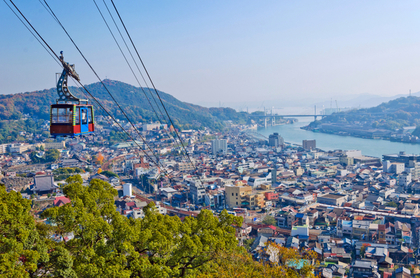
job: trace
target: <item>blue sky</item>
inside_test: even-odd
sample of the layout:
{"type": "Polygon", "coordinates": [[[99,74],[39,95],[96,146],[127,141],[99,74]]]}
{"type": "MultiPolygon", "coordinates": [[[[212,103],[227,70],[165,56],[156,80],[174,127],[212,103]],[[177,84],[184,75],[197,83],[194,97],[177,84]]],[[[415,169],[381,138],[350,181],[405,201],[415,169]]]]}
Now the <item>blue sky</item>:
{"type": "MultiPolygon", "coordinates": [[[[184,101],[195,103],[212,102],[257,101],[316,97],[321,99],[366,93],[387,96],[420,91],[420,2],[415,1],[197,1],[128,1],[114,0],[158,89],[165,91],[184,101]]],[[[0,94],[16,93],[55,87],[55,73],[61,71],[58,66],[6,6],[4,2],[0,2],[0,94]]],[[[100,76],[129,83],[138,86],[92,1],[86,0],[71,1],[47,1],[100,76]]],[[[15,3],[56,51],[63,50],[67,61],[74,63],[83,83],[87,84],[98,81],[60,28],[38,1],[15,0],[15,3]]],[[[106,14],[102,0],[96,1],[106,14]]]]}

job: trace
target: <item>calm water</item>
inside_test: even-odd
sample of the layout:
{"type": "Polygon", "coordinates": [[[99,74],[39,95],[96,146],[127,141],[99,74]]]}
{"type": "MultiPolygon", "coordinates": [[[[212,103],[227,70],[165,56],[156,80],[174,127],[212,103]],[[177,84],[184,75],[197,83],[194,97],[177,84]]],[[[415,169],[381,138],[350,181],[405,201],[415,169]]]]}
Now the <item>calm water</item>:
{"type": "Polygon", "coordinates": [[[420,154],[420,144],[412,144],[393,142],[382,140],[365,139],[346,136],[342,136],[320,133],[316,133],[300,129],[300,127],[309,124],[314,118],[299,118],[299,122],[291,125],[268,126],[266,129],[262,128],[258,129],[258,133],[259,133],[267,137],[272,133],[277,132],[284,138],[285,142],[300,144],[302,144],[302,140],[309,139],[315,139],[317,148],[325,150],[333,150],[337,149],[346,150],[361,150],[363,155],[368,155],[382,158],[382,154],[388,154],[397,153],[404,150],[408,154],[420,154]]]}

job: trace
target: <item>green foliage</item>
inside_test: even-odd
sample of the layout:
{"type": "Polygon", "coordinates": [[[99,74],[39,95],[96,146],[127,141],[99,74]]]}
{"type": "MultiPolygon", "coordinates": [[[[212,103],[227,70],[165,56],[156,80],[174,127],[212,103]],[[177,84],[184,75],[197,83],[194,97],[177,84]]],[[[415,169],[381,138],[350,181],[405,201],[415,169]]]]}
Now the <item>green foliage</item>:
{"type": "Polygon", "coordinates": [[[398,208],[398,204],[393,201],[386,203],[386,206],[398,208]]]}
{"type": "Polygon", "coordinates": [[[30,157],[33,163],[46,163],[53,162],[57,161],[60,157],[60,153],[58,150],[54,149],[50,149],[45,152],[44,156],[40,157],[39,153],[35,151],[31,152],[30,157]]]}
{"type": "Polygon", "coordinates": [[[66,179],[71,176],[75,174],[82,173],[84,172],[84,170],[77,167],[73,168],[69,167],[64,167],[66,168],[59,168],[55,170],[53,170],[54,178],[57,181],[61,181],[66,179]]]}
{"type": "MultiPolygon", "coordinates": [[[[384,103],[372,108],[360,109],[337,113],[334,113],[326,117],[321,120],[322,123],[343,123],[356,124],[370,128],[372,127],[381,129],[394,130],[400,129],[407,126],[420,126],[420,97],[411,96],[407,97],[403,97],[384,103]]],[[[420,133],[420,129],[418,129],[417,133],[420,133]]]]}
{"type": "Polygon", "coordinates": [[[364,258],[366,250],[367,247],[365,246],[361,246],[360,251],[360,255],[363,259],[364,258]]]}
{"type": "Polygon", "coordinates": [[[67,174],[79,173],[83,173],[85,171],[77,167],[71,168],[73,167],[65,167],[63,168],[59,168],[53,171],[54,175],[67,174]]]}
{"type": "MultiPolygon", "coordinates": [[[[217,130],[223,129],[223,121],[228,120],[232,120],[239,123],[245,123],[248,119],[248,114],[244,112],[239,113],[230,108],[207,108],[192,104],[180,101],[169,94],[158,91],[163,102],[174,123],[174,127],[180,129],[199,129],[203,127],[208,127],[217,130]]],[[[17,120],[23,117],[23,113],[29,114],[31,118],[49,120],[49,106],[54,103],[57,95],[55,88],[47,90],[0,96],[0,120],[17,120]]],[[[144,94],[150,96],[155,94],[154,90],[147,88],[140,88],[121,82],[109,80],[103,80],[109,90],[127,114],[131,121],[136,122],[149,122],[158,120],[144,94]]],[[[103,87],[101,83],[94,83],[86,86],[86,87],[117,119],[126,120],[124,116],[103,87]]],[[[9,135],[9,132],[0,132],[0,136],[6,137],[11,136],[10,140],[0,138],[0,143],[14,141],[13,136],[9,135]]],[[[72,87],[70,89],[76,96],[83,97],[82,90],[72,87]]],[[[35,130],[40,134],[40,126],[36,126],[35,130]]],[[[21,131],[20,124],[16,127],[16,131],[21,131]]]]}
{"type": "Polygon", "coordinates": [[[420,124],[419,127],[418,125],[414,131],[413,131],[412,135],[420,137],[420,124]]]}
{"type": "Polygon", "coordinates": [[[0,277],[29,277],[29,273],[33,273],[37,270],[38,264],[48,262],[48,246],[45,240],[41,238],[36,228],[35,222],[33,218],[30,214],[31,205],[31,201],[23,199],[20,193],[12,191],[7,193],[5,187],[0,184],[0,277]]]}
{"type": "Polygon", "coordinates": [[[41,127],[44,121],[40,120],[35,121],[31,119],[21,120],[23,119],[15,120],[10,119],[6,120],[2,120],[1,113],[1,97],[0,99],[0,144],[8,143],[16,141],[25,141],[26,139],[20,136],[20,132],[34,133],[32,134],[36,135],[40,133],[41,127]]]}
{"type": "Polygon", "coordinates": [[[322,122],[320,120],[316,120],[312,122],[309,124],[309,127],[314,128],[318,127],[322,122]]]}
{"type": "Polygon", "coordinates": [[[244,240],[244,243],[243,244],[246,250],[250,251],[251,246],[255,240],[255,238],[252,238],[244,240]]]}
{"type": "Polygon", "coordinates": [[[152,202],[143,209],[145,217],[141,219],[128,218],[117,212],[113,199],[117,196],[117,191],[104,181],[93,179],[88,186],[82,185],[83,181],[78,174],[67,179],[63,191],[66,196],[71,199],[71,203],[58,207],[47,208],[42,214],[52,225],[36,224],[30,213],[30,201],[22,198],[20,193],[14,192],[7,193],[4,187],[0,187],[0,276],[5,277],[173,277],[231,277],[237,274],[241,277],[286,277],[312,277],[313,266],[305,264],[299,271],[289,264],[302,259],[312,260],[313,255],[301,256],[295,250],[273,245],[280,254],[279,264],[267,265],[252,260],[251,256],[238,246],[234,226],[241,226],[242,218],[231,215],[225,210],[216,218],[209,210],[203,210],[196,218],[186,217],[182,222],[179,217],[159,214],[152,202]],[[65,240],[58,242],[50,240],[51,235],[59,235],[65,240]],[[68,240],[69,233],[74,236],[68,240]]]}
{"type": "Polygon", "coordinates": [[[177,277],[197,274],[208,268],[208,263],[216,258],[218,253],[223,250],[234,250],[237,245],[233,224],[241,225],[241,218],[230,215],[224,210],[219,218],[214,217],[210,211],[202,211],[197,218],[187,217],[183,222],[177,217],[164,216],[157,212],[153,203],[144,208],[145,218],[141,220],[128,219],[117,212],[113,201],[118,192],[107,183],[94,178],[88,187],[83,186],[80,176],[75,175],[67,179],[67,184],[63,189],[65,194],[71,199],[73,203],[64,206],[47,209],[42,216],[48,218],[55,226],[55,232],[64,235],[73,231],[74,238],[61,245],[73,255],[72,267],[78,276],[87,277],[108,277],[117,275],[121,277],[177,277]]]}
{"type": "Polygon", "coordinates": [[[203,272],[195,277],[218,277],[222,278],[239,277],[243,277],[264,278],[268,277],[275,278],[291,278],[314,277],[314,266],[310,262],[316,258],[315,252],[311,251],[304,255],[299,254],[299,251],[292,248],[286,248],[270,242],[267,246],[270,250],[270,254],[277,253],[279,258],[278,262],[268,263],[264,260],[259,261],[254,261],[250,255],[243,251],[225,252],[221,253],[219,257],[215,261],[210,263],[214,266],[207,272],[203,272]]]}
{"type": "Polygon", "coordinates": [[[209,113],[210,111],[211,115],[221,120],[225,121],[230,120],[234,122],[234,123],[243,124],[248,124],[249,114],[245,112],[235,112],[237,111],[231,108],[209,108],[209,113]]]}
{"type": "Polygon", "coordinates": [[[119,178],[119,176],[113,172],[111,171],[102,171],[101,174],[107,176],[109,178],[114,177],[119,178]]]}
{"type": "Polygon", "coordinates": [[[126,133],[122,132],[111,131],[109,135],[109,136],[108,140],[110,144],[112,144],[122,142],[129,140],[129,136],[126,133]]]}
{"type": "Polygon", "coordinates": [[[57,161],[60,157],[60,152],[56,149],[50,149],[45,152],[45,161],[48,162],[53,162],[57,161]]]}
{"type": "Polygon", "coordinates": [[[215,139],[217,138],[213,135],[204,135],[200,140],[200,142],[207,142],[215,139]]]}
{"type": "Polygon", "coordinates": [[[267,225],[271,225],[276,226],[277,224],[277,223],[276,219],[272,216],[270,215],[266,215],[263,221],[262,222],[267,225]]]}

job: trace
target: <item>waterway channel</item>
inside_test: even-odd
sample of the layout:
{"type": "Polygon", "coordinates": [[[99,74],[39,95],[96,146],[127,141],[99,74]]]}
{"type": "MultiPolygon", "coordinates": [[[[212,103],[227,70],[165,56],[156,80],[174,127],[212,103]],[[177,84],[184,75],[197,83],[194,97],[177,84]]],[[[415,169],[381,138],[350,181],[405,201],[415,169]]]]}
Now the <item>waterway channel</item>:
{"type": "Polygon", "coordinates": [[[333,150],[337,149],[346,150],[361,150],[363,155],[373,156],[382,158],[382,155],[387,154],[393,154],[402,151],[406,152],[408,154],[420,154],[420,144],[413,144],[380,140],[358,138],[349,136],[344,136],[322,133],[317,133],[301,129],[300,127],[307,125],[314,119],[312,118],[299,118],[297,123],[292,124],[273,126],[269,126],[266,128],[259,128],[257,132],[267,137],[271,134],[275,132],[279,133],[283,137],[286,142],[302,145],[302,140],[309,139],[315,139],[317,148],[324,150],[333,150]]]}

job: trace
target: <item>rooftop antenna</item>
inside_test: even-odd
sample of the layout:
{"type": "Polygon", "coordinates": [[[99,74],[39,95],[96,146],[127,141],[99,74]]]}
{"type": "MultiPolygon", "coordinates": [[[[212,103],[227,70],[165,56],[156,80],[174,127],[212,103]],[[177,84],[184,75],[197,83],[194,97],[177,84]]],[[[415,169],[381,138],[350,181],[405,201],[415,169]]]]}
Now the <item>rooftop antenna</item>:
{"type": "Polygon", "coordinates": [[[411,88],[409,91],[409,95],[411,98],[411,88]]]}

